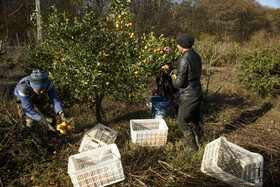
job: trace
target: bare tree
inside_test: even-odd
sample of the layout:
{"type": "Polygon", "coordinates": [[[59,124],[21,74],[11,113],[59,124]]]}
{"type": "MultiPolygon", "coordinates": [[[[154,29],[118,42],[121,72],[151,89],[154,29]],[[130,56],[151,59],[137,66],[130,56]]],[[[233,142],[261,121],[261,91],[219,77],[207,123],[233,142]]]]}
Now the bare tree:
{"type": "Polygon", "coordinates": [[[172,18],[172,7],[173,3],[171,1],[165,0],[133,0],[131,1],[131,5],[130,7],[133,14],[133,20],[135,28],[135,31],[139,34],[145,33],[150,31],[153,26],[155,29],[155,33],[160,33],[169,34],[170,29],[169,25],[174,21],[172,18]]]}

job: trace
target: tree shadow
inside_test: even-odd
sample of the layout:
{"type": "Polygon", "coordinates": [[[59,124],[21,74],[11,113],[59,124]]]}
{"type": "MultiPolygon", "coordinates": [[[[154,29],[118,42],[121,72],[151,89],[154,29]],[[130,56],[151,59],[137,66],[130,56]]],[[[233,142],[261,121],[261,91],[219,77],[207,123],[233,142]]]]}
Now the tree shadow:
{"type": "Polygon", "coordinates": [[[214,94],[209,96],[208,95],[207,99],[204,99],[202,104],[203,110],[203,111],[206,115],[210,115],[215,112],[215,113],[218,112],[222,111],[225,107],[225,106],[232,107],[244,106],[246,105],[245,100],[243,97],[240,97],[236,95],[215,94],[214,94]]]}
{"type": "Polygon", "coordinates": [[[261,117],[265,114],[272,109],[273,105],[271,103],[267,102],[261,106],[261,108],[251,111],[248,110],[241,113],[240,116],[233,120],[232,122],[225,124],[225,128],[219,134],[219,135],[232,133],[234,131],[240,128],[246,127],[248,125],[257,121],[257,119],[261,117]]]}

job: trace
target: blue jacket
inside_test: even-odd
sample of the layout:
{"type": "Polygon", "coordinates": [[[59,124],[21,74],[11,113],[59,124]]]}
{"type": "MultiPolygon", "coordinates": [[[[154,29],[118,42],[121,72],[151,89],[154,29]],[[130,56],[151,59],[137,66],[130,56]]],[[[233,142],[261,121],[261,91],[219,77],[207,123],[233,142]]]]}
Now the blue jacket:
{"type": "Polygon", "coordinates": [[[52,82],[48,79],[47,87],[45,93],[41,95],[38,95],[35,93],[30,85],[30,76],[27,76],[22,79],[21,79],[17,85],[14,90],[14,95],[18,97],[21,101],[23,109],[27,116],[34,120],[39,121],[42,117],[39,113],[34,110],[34,106],[33,105],[32,100],[35,100],[43,98],[49,96],[50,101],[52,105],[53,105],[56,112],[57,113],[62,110],[63,110],[63,108],[57,96],[56,92],[55,87],[52,82]]]}

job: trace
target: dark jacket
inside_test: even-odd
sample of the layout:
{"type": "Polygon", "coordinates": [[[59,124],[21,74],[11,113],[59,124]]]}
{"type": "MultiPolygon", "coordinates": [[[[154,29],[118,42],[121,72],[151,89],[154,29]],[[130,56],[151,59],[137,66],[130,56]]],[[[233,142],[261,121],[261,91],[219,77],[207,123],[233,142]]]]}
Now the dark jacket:
{"type": "Polygon", "coordinates": [[[192,49],[188,49],[190,50],[185,51],[179,59],[178,58],[177,65],[177,75],[176,79],[172,77],[172,82],[174,86],[175,87],[179,89],[180,99],[181,101],[186,100],[192,98],[198,98],[202,96],[202,89],[200,80],[202,68],[201,57],[192,49]]]}

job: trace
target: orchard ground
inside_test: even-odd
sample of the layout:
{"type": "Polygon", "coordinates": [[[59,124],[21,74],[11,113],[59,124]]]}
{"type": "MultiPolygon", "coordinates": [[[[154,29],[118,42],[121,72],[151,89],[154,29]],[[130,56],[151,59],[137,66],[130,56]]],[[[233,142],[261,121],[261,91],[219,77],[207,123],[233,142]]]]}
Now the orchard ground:
{"type": "MultiPolygon", "coordinates": [[[[145,102],[135,102],[129,99],[125,102],[115,102],[106,98],[103,103],[105,118],[104,124],[118,131],[116,143],[119,149],[125,175],[125,180],[111,186],[227,186],[222,182],[207,176],[200,171],[201,162],[205,145],[218,137],[223,136],[228,140],[250,151],[261,154],[264,158],[264,186],[280,186],[280,152],[279,148],[280,142],[280,103],[279,96],[272,98],[263,98],[243,87],[237,80],[236,63],[219,67],[204,67],[205,72],[211,72],[207,97],[203,107],[204,111],[205,133],[206,138],[203,145],[198,152],[189,157],[182,157],[181,153],[184,148],[184,142],[183,137],[177,126],[177,119],[168,115],[165,120],[169,128],[167,145],[159,148],[141,147],[136,147],[130,142],[129,119],[140,119],[147,118],[145,102]]],[[[0,115],[1,119],[0,128],[1,145],[0,154],[1,161],[0,168],[0,186],[73,186],[67,173],[68,157],[77,153],[85,131],[96,124],[94,113],[84,106],[75,106],[67,110],[68,115],[75,118],[76,127],[69,133],[58,138],[47,138],[48,142],[56,148],[57,154],[51,161],[45,161],[41,150],[22,126],[16,110],[13,98],[13,89],[16,84],[24,75],[19,68],[16,59],[10,59],[5,63],[1,63],[0,77],[1,95],[0,115]]],[[[152,77],[150,87],[142,97],[150,96],[155,84],[154,77],[152,77]]],[[[203,73],[202,82],[204,91],[206,91],[208,76],[203,73]]]]}

